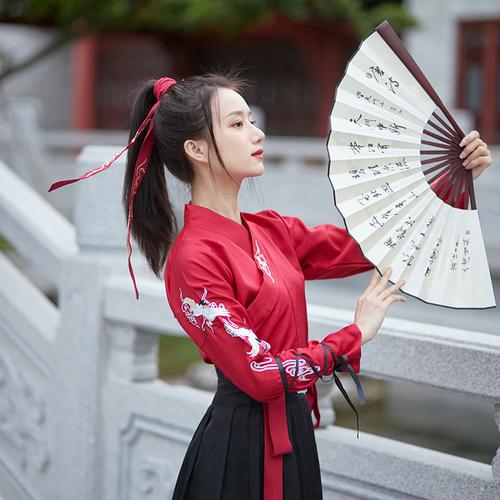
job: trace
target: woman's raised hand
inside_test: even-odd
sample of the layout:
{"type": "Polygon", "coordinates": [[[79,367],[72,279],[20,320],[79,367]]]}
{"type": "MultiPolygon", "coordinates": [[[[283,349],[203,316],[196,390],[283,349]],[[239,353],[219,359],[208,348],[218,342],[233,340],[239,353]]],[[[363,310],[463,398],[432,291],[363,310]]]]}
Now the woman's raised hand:
{"type": "Polygon", "coordinates": [[[362,333],[362,345],[374,338],[378,332],[387,313],[389,307],[394,301],[406,302],[407,299],[403,296],[394,293],[404,285],[405,281],[401,280],[391,286],[386,288],[387,283],[392,271],[389,266],[380,278],[378,272],[375,268],[370,282],[364,293],[358,297],[354,321],[362,333]]]}
{"type": "Polygon", "coordinates": [[[472,129],[462,140],[459,145],[464,148],[459,157],[464,160],[463,164],[466,169],[472,169],[472,176],[473,180],[480,176],[492,163],[492,157],[487,144],[481,139],[478,131],[472,129]]]}

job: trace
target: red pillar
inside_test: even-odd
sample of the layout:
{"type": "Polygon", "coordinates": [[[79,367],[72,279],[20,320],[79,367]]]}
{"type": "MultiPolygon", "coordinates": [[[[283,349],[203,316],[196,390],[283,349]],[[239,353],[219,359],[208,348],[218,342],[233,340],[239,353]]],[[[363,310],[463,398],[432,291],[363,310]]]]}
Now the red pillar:
{"type": "Polygon", "coordinates": [[[344,56],[345,40],[335,36],[333,32],[319,32],[314,33],[308,30],[303,30],[296,39],[303,56],[304,63],[312,78],[317,84],[320,94],[316,135],[321,136],[326,136],[330,129],[329,117],[332,110],[336,86],[340,80],[345,69],[345,61],[344,56]]]}
{"type": "Polygon", "coordinates": [[[489,21],[485,23],[485,42],[483,52],[483,66],[484,72],[483,87],[482,91],[483,95],[482,104],[481,102],[483,119],[482,124],[483,128],[480,132],[484,141],[491,144],[494,140],[496,122],[496,106],[495,85],[496,81],[495,76],[497,52],[496,42],[497,32],[497,24],[493,21],[489,21]]]}
{"type": "Polygon", "coordinates": [[[71,80],[71,87],[72,91],[71,102],[71,124],[73,128],[96,128],[96,92],[97,70],[97,35],[89,35],[74,43],[73,50],[71,80]]]}

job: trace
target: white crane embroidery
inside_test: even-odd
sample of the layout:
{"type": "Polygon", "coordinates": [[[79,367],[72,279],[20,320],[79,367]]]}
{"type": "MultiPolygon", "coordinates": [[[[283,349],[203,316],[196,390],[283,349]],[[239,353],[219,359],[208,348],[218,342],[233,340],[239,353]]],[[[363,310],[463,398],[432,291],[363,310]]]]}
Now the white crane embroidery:
{"type": "Polygon", "coordinates": [[[181,309],[192,324],[200,329],[197,318],[200,315],[203,319],[201,329],[205,332],[205,324],[213,331],[212,325],[216,318],[220,316],[226,332],[232,336],[243,340],[252,348],[246,354],[253,358],[260,353],[263,354],[269,352],[271,347],[269,343],[258,338],[253,330],[239,326],[230,320],[230,313],[223,303],[218,304],[214,302],[206,301],[207,291],[204,287],[204,292],[199,304],[190,297],[183,297],[183,291],[179,288],[181,304],[181,309]]]}
{"type": "Polygon", "coordinates": [[[214,302],[208,302],[206,299],[207,291],[204,287],[204,292],[199,304],[189,297],[183,298],[182,290],[179,287],[180,294],[181,308],[190,322],[197,327],[200,328],[196,318],[201,315],[203,319],[201,328],[204,332],[206,323],[213,332],[212,324],[216,317],[221,316],[230,317],[230,313],[222,303],[218,305],[214,302]]]}
{"type": "Polygon", "coordinates": [[[246,341],[250,346],[251,350],[245,354],[249,355],[252,359],[260,353],[260,352],[265,353],[269,352],[270,348],[270,344],[263,340],[259,339],[253,331],[253,330],[242,327],[238,327],[235,323],[230,320],[222,319],[225,329],[227,333],[234,337],[238,337],[246,341]]]}
{"type": "MultiPolygon", "coordinates": [[[[298,360],[298,374],[295,373],[296,359],[289,359],[282,361],[284,370],[292,377],[304,382],[309,382],[311,379],[307,377],[314,373],[312,369],[304,359],[300,358],[298,360]]],[[[264,361],[260,362],[253,361],[251,364],[251,369],[257,372],[260,372],[272,370],[279,370],[278,364],[276,362],[273,357],[267,356],[264,361]]],[[[315,364],[315,368],[319,371],[320,367],[315,364]]]]}
{"type": "Polygon", "coordinates": [[[255,256],[254,256],[259,267],[270,277],[274,284],[274,279],[272,275],[271,274],[269,267],[266,260],[259,247],[258,244],[257,240],[255,241],[256,245],[256,251],[255,256]]]}

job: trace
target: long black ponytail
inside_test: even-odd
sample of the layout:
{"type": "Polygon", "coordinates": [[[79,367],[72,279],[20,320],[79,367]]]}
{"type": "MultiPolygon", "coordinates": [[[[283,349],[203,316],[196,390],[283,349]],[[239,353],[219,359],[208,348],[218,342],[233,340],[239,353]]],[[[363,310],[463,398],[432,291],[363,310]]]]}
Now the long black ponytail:
{"type": "MultiPolygon", "coordinates": [[[[241,92],[249,85],[247,80],[242,79],[232,70],[222,73],[209,73],[199,76],[192,76],[177,82],[163,95],[154,117],[154,132],[155,140],[149,161],[149,166],[134,198],[133,217],[131,228],[131,235],[137,242],[140,250],[145,256],[149,266],[156,276],[160,277],[169,250],[179,230],[167,188],[164,167],[168,169],[171,174],[184,183],[191,186],[194,180],[194,170],[184,150],[184,142],[189,139],[195,140],[204,139],[213,145],[218,158],[223,168],[227,171],[220,156],[214,135],[211,103],[217,88],[224,87],[241,92]]],[[[130,142],[156,101],[154,95],[154,80],[149,80],[137,92],[131,116],[130,142]]],[[[128,149],[122,197],[123,207],[127,218],[131,187],[136,160],[146,133],[144,130],[134,144],[128,149]]]]}

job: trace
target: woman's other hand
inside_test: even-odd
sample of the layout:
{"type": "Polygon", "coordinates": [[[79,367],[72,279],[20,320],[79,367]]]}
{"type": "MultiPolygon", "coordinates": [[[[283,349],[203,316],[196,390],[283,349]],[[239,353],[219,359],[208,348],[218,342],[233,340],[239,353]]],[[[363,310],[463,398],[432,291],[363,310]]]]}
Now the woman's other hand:
{"type": "Polygon", "coordinates": [[[463,160],[463,164],[466,169],[472,169],[472,176],[474,180],[482,174],[492,163],[492,159],[491,154],[486,143],[481,140],[479,132],[475,130],[471,130],[462,140],[459,145],[464,148],[459,156],[463,160]]]}
{"type": "Polygon", "coordinates": [[[394,293],[404,285],[405,281],[401,280],[397,283],[387,288],[386,287],[389,278],[393,270],[389,266],[380,278],[378,272],[374,268],[370,283],[362,295],[358,297],[354,321],[362,333],[362,344],[366,343],[374,338],[378,332],[387,313],[389,307],[394,301],[406,302],[407,299],[403,296],[394,293]]]}

